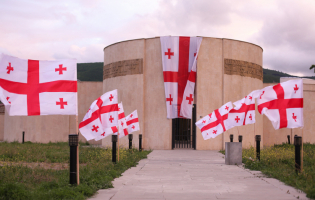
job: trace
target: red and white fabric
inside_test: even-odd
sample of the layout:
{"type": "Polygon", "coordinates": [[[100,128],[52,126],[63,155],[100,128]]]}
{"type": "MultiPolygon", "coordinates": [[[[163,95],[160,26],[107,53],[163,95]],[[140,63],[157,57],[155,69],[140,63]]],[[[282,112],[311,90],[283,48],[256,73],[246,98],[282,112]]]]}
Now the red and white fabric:
{"type": "Polygon", "coordinates": [[[236,106],[232,109],[231,109],[228,115],[228,120],[226,121],[226,125],[227,129],[229,129],[236,126],[241,126],[255,123],[255,99],[259,96],[260,92],[260,90],[255,90],[242,99],[233,103],[236,106]]]}
{"type": "Polygon", "coordinates": [[[202,38],[197,36],[196,41],[197,42],[193,42],[193,45],[196,46],[191,48],[196,48],[196,55],[194,58],[194,60],[191,71],[188,78],[186,86],[184,91],[183,98],[181,106],[180,115],[186,118],[192,119],[192,109],[194,97],[194,92],[196,79],[197,63],[197,56],[199,52],[200,44],[201,46],[202,38]]]}
{"type": "Polygon", "coordinates": [[[210,114],[204,117],[198,121],[197,120],[196,125],[201,131],[202,135],[205,141],[206,140],[212,138],[213,138],[229,129],[226,125],[227,117],[228,119],[228,114],[233,107],[232,103],[228,102],[218,109],[214,111],[210,114]]]}
{"type": "MultiPolygon", "coordinates": [[[[199,48],[198,44],[201,44],[196,41],[201,41],[201,39],[197,37],[180,37],[165,36],[160,38],[161,43],[162,59],[163,70],[165,93],[166,99],[167,115],[167,119],[180,118],[181,104],[182,106],[184,92],[193,64],[196,59],[194,58],[198,56],[197,48],[199,48]]],[[[189,92],[194,93],[190,89],[189,92]]],[[[191,100],[188,102],[192,102],[191,100]]],[[[189,98],[192,99],[193,97],[189,98]]]]}
{"type": "Polygon", "coordinates": [[[101,139],[116,132],[117,132],[118,118],[118,103],[117,90],[113,90],[104,94],[96,100],[91,104],[90,108],[84,117],[82,122],[79,125],[79,129],[82,135],[88,140],[94,139],[97,140],[101,139]]]}
{"type": "Polygon", "coordinates": [[[120,103],[118,105],[118,123],[119,127],[118,131],[115,135],[117,135],[118,132],[119,137],[120,138],[121,138],[128,135],[128,127],[126,122],[126,118],[124,112],[123,105],[124,104],[120,103]]]}
{"type": "Polygon", "coordinates": [[[53,61],[27,60],[14,57],[3,54],[0,54],[0,86],[4,89],[3,93],[6,99],[10,102],[11,106],[8,112],[9,116],[21,116],[44,115],[77,115],[77,69],[76,60],[72,59],[53,61]]]}
{"type": "Polygon", "coordinates": [[[131,113],[131,114],[126,117],[128,129],[129,134],[135,131],[141,130],[140,129],[140,127],[138,117],[137,110],[135,110],[135,111],[131,113]]]}
{"type": "Polygon", "coordinates": [[[283,128],[295,128],[304,126],[303,113],[303,79],[294,79],[278,84],[274,86],[270,86],[262,89],[258,98],[258,110],[260,114],[265,114],[272,123],[273,127],[277,130],[283,128]]]}
{"type": "Polygon", "coordinates": [[[0,99],[3,104],[4,104],[5,108],[7,111],[8,112],[10,112],[11,104],[12,103],[8,100],[10,99],[5,96],[7,95],[4,95],[4,91],[2,87],[0,85],[0,99]]]}

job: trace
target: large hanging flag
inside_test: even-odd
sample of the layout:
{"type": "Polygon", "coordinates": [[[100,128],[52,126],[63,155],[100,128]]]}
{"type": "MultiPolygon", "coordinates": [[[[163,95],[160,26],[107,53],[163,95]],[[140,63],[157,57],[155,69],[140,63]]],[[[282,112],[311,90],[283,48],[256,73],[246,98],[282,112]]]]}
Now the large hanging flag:
{"type": "Polygon", "coordinates": [[[119,133],[119,138],[121,138],[128,135],[128,127],[127,125],[125,116],[122,102],[118,104],[118,117],[119,133]]]}
{"type": "Polygon", "coordinates": [[[126,117],[128,129],[129,134],[135,131],[141,130],[140,129],[140,127],[138,117],[137,110],[135,110],[135,111],[131,113],[131,114],[126,117]]]}
{"type": "Polygon", "coordinates": [[[265,114],[272,123],[273,127],[277,130],[283,128],[292,128],[303,127],[304,123],[303,116],[303,79],[295,79],[280,83],[274,86],[269,86],[262,89],[258,98],[258,110],[260,114],[265,114]]]}
{"type": "MultiPolygon", "coordinates": [[[[193,64],[197,60],[195,59],[198,55],[198,50],[201,42],[201,38],[195,37],[178,37],[167,36],[163,37],[160,37],[161,45],[162,57],[163,71],[165,92],[166,100],[167,114],[167,118],[170,119],[182,117],[180,114],[182,102],[187,99],[185,98],[183,99],[185,89],[193,64]]],[[[189,98],[188,100],[191,104],[193,98],[190,94],[194,95],[193,87],[191,91],[191,89],[186,92],[189,98]]],[[[193,75],[190,81],[194,83],[193,75]]]]}
{"type": "Polygon", "coordinates": [[[201,131],[202,135],[205,141],[206,140],[212,138],[213,138],[229,129],[226,125],[226,121],[228,118],[228,114],[233,107],[232,103],[228,102],[218,109],[214,111],[210,114],[204,117],[198,121],[197,120],[196,125],[201,131]]]}
{"type": "Polygon", "coordinates": [[[97,140],[101,139],[116,132],[117,132],[118,118],[118,105],[117,90],[113,90],[104,94],[92,103],[82,122],[79,124],[79,128],[82,135],[88,140],[94,139],[97,140]]]}
{"type": "Polygon", "coordinates": [[[199,52],[200,45],[202,40],[202,38],[198,37],[196,40],[197,51],[196,55],[194,59],[193,65],[190,73],[188,79],[184,92],[181,108],[180,113],[181,116],[191,119],[192,117],[192,109],[194,97],[194,92],[196,79],[197,63],[197,56],[199,52]]]}
{"type": "Polygon", "coordinates": [[[259,96],[260,92],[260,90],[255,90],[242,99],[233,103],[235,106],[228,114],[228,120],[226,121],[226,125],[227,129],[229,129],[236,126],[241,126],[255,123],[255,99],[259,96]]]}
{"type": "Polygon", "coordinates": [[[77,115],[77,73],[76,60],[72,59],[52,61],[26,60],[2,54],[0,56],[0,85],[3,89],[3,94],[10,104],[10,109],[7,113],[11,116],[21,116],[44,115],[77,115]]]}

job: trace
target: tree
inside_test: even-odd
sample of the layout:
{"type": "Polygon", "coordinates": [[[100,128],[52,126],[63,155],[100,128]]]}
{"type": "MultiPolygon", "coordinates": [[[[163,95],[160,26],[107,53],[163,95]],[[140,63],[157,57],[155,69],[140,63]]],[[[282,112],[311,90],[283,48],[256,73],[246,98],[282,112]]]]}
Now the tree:
{"type": "Polygon", "coordinates": [[[315,65],[312,65],[310,68],[310,70],[314,68],[314,74],[315,72],[315,65]]]}

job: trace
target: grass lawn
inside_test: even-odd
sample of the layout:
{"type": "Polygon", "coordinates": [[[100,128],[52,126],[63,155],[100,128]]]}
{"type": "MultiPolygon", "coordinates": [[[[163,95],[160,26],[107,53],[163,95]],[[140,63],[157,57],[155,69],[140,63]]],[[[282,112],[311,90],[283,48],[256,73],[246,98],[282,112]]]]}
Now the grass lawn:
{"type": "Polygon", "coordinates": [[[256,156],[256,149],[252,148],[248,149],[243,149],[242,161],[248,169],[261,171],[261,172],[269,177],[275,178],[289,185],[301,190],[305,192],[309,198],[315,199],[315,144],[304,144],[304,158],[303,173],[297,174],[295,171],[295,151],[294,145],[283,144],[281,145],[276,145],[272,147],[262,149],[261,152],[260,161],[255,160],[256,156]]]}
{"type": "Polygon", "coordinates": [[[15,200],[22,199],[85,199],[93,195],[98,190],[112,187],[111,183],[113,179],[120,176],[127,169],[136,165],[139,160],[146,158],[150,151],[145,151],[139,152],[136,148],[131,151],[124,149],[120,149],[120,162],[116,164],[111,163],[111,157],[112,153],[111,149],[107,149],[90,147],[84,147],[84,144],[80,144],[80,185],[76,186],[69,185],[69,148],[68,143],[55,143],[43,144],[27,142],[23,144],[17,143],[6,143],[4,142],[0,144],[0,199],[13,199],[15,200]]]}

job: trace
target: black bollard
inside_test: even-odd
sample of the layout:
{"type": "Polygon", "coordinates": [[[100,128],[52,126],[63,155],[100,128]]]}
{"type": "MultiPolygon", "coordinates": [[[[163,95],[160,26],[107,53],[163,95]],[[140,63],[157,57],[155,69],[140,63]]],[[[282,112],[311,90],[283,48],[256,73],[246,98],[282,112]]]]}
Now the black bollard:
{"type": "Polygon", "coordinates": [[[238,138],[239,142],[242,142],[242,137],[243,139],[242,135],[239,135],[238,138]]]}
{"type": "Polygon", "coordinates": [[[23,131],[22,134],[22,144],[24,144],[25,131],[23,131]]]}
{"type": "Polygon", "coordinates": [[[70,134],[69,137],[70,155],[70,184],[77,184],[77,154],[78,138],[78,134],[70,134]]]}
{"type": "Polygon", "coordinates": [[[255,137],[256,143],[256,160],[257,158],[260,162],[260,146],[261,136],[260,135],[256,135],[255,137]]]}
{"type": "Polygon", "coordinates": [[[294,137],[295,153],[295,169],[297,173],[300,172],[301,172],[301,149],[302,141],[302,137],[298,136],[296,136],[294,137]]]}
{"type": "Polygon", "coordinates": [[[132,149],[132,143],[133,135],[131,134],[128,135],[129,143],[129,149],[132,149]]]}
{"type": "Polygon", "coordinates": [[[141,153],[142,149],[142,134],[139,134],[139,150],[141,153]]]}
{"type": "Polygon", "coordinates": [[[230,142],[233,142],[233,134],[230,134],[230,142]]]}
{"type": "Polygon", "coordinates": [[[117,140],[117,135],[112,135],[112,162],[115,163],[116,163],[116,145],[118,138],[117,140]]]}
{"type": "Polygon", "coordinates": [[[287,135],[288,140],[288,144],[290,144],[290,135],[287,135]]]}

